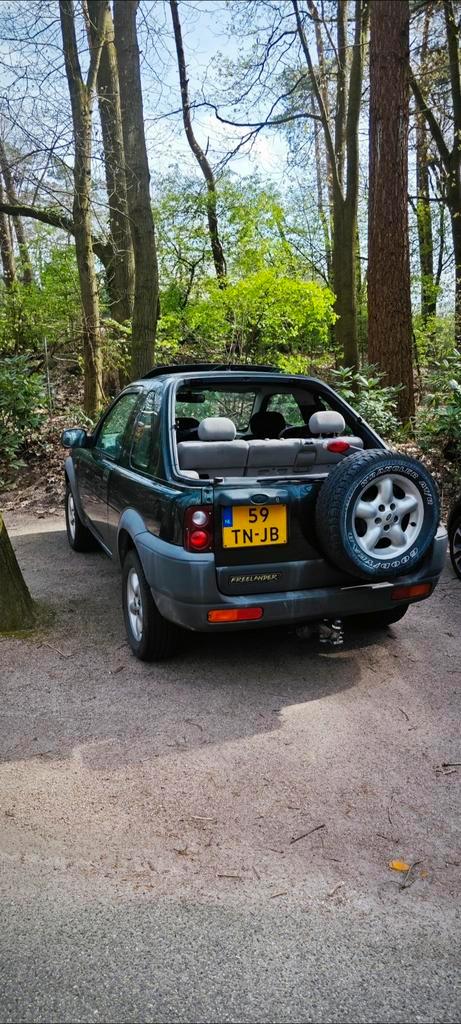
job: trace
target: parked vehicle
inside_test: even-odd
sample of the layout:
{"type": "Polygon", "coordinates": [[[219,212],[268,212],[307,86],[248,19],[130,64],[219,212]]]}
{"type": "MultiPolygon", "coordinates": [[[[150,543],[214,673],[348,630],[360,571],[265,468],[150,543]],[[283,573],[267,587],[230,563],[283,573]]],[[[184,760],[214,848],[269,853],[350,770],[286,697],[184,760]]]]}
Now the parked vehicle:
{"type": "Polygon", "coordinates": [[[121,563],[123,609],[129,642],[135,655],[144,660],[164,658],[175,650],[181,628],[205,632],[304,624],[321,620],[360,616],[364,626],[393,624],[403,617],[410,603],[429,597],[444,565],[447,534],[439,524],[439,501],[435,483],[421,463],[391,450],[361,417],[325,383],[302,375],[290,376],[270,367],[195,365],[157,368],[126,388],[109,407],[90,436],[80,428],[63,431],[62,444],[73,450],[65,462],[67,536],[74,551],[85,551],[97,541],[106,553],[121,563]]]}
{"type": "Polygon", "coordinates": [[[453,568],[457,576],[461,579],[461,494],[459,498],[455,503],[451,510],[448,521],[448,529],[450,553],[453,568]]]}

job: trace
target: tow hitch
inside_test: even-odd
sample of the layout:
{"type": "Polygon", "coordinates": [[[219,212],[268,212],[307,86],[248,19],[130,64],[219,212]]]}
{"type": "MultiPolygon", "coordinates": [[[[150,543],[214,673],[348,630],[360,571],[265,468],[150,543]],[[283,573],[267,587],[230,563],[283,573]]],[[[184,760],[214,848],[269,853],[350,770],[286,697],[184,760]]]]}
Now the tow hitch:
{"type": "Polygon", "coordinates": [[[295,634],[302,640],[310,639],[316,636],[322,645],[337,647],[342,645],[344,641],[344,633],[342,620],[340,618],[332,619],[325,618],[318,623],[314,623],[298,627],[295,634]]]}

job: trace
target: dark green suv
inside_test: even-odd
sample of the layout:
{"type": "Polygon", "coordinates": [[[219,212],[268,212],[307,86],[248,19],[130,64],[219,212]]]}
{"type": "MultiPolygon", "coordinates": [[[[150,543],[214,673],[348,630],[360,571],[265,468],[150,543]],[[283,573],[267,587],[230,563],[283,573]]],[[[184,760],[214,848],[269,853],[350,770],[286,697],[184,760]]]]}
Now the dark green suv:
{"type": "Polygon", "coordinates": [[[96,542],[123,566],[123,612],[132,651],[144,660],[169,656],[178,641],[179,627],[201,631],[234,630],[303,624],[336,617],[362,616],[364,625],[397,622],[412,602],[428,597],[437,583],[445,559],[447,531],[440,527],[437,489],[426,469],[415,460],[390,450],[365,421],[325,383],[303,375],[289,376],[269,367],[196,365],[158,368],[125,389],[110,406],[91,435],[80,429],[64,430],[63,444],[73,450],[65,462],[67,531],[71,548],[81,552],[96,542]]]}

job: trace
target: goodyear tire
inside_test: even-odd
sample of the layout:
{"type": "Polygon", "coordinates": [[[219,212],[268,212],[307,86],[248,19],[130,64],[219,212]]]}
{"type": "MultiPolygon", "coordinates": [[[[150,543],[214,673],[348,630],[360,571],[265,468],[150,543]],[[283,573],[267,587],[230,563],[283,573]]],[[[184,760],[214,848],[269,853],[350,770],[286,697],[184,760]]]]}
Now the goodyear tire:
{"type": "Polygon", "coordinates": [[[327,558],[342,570],[363,579],[389,579],[412,571],[422,560],[433,540],[438,526],[440,513],[438,492],[435,482],[421,463],[400,453],[380,449],[357,452],[346,458],[334,468],[321,488],[316,509],[316,523],[318,540],[327,558]]]}

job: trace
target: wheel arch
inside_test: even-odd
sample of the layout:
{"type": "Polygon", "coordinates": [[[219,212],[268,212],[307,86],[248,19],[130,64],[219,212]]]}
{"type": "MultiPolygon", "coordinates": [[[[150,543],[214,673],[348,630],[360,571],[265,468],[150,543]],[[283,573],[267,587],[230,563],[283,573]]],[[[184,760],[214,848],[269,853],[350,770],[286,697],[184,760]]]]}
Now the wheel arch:
{"type": "Polygon", "coordinates": [[[139,548],[136,542],[137,536],[146,532],[146,526],[140,514],[132,509],[125,509],[120,520],[117,533],[117,555],[121,566],[127,553],[130,549],[134,549],[142,562],[139,548]]]}

